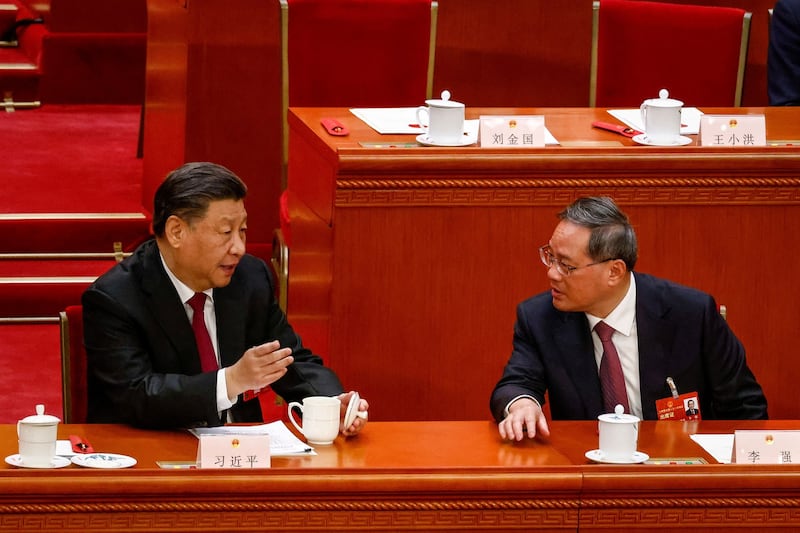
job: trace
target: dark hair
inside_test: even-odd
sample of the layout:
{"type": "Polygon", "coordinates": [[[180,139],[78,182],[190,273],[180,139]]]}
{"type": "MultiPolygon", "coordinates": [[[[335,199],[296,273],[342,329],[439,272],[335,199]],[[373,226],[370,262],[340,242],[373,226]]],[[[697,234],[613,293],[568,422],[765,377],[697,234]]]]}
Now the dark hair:
{"type": "Polygon", "coordinates": [[[207,162],[193,162],[187,163],[168,174],[155,193],[152,225],[155,236],[163,236],[167,219],[173,214],[189,222],[204,216],[211,201],[228,199],[241,200],[246,196],[247,187],[233,172],[220,165],[207,162]]]}
{"type": "Polygon", "coordinates": [[[633,271],[637,259],[638,253],[636,236],[627,216],[620,210],[612,199],[608,197],[584,197],[578,199],[557,215],[560,219],[591,229],[587,253],[593,261],[601,261],[611,259],[620,259],[624,261],[629,271],[633,271]]]}

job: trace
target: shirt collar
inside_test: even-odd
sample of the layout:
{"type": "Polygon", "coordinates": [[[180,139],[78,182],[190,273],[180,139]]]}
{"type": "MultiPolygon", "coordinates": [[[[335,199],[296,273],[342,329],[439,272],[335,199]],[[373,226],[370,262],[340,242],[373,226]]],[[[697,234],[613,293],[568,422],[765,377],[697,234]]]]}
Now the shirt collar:
{"type": "MultiPolygon", "coordinates": [[[[166,272],[169,278],[176,290],[182,303],[186,304],[194,295],[196,293],[184,283],[171,271],[159,250],[159,257],[166,272]]],[[[207,295],[208,300],[213,302],[213,289],[208,289],[204,291],[201,291],[207,295]]]]}
{"type": "Polygon", "coordinates": [[[587,318],[589,322],[590,329],[594,329],[595,325],[602,320],[622,335],[629,336],[632,331],[635,319],[636,293],[635,276],[631,273],[629,287],[625,295],[618,305],[604,318],[600,318],[590,314],[586,313],[587,318]]]}

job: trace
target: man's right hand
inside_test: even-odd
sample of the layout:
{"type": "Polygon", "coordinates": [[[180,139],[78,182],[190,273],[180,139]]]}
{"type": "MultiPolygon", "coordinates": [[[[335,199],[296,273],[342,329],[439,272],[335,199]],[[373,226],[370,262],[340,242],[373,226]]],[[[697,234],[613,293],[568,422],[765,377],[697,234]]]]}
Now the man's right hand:
{"type": "Polygon", "coordinates": [[[291,354],[291,348],[280,348],[279,341],[271,341],[247,350],[235,364],[226,368],[225,374],[227,390],[230,397],[235,397],[248,390],[259,390],[270,385],[286,374],[287,368],[293,361],[291,354]]]}
{"type": "Polygon", "coordinates": [[[503,439],[521,441],[526,435],[530,438],[534,438],[538,434],[545,438],[549,436],[549,428],[543,412],[539,404],[529,398],[519,398],[509,406],[509,415],[499,423],[498,427],[500,435],[503,439]]]}

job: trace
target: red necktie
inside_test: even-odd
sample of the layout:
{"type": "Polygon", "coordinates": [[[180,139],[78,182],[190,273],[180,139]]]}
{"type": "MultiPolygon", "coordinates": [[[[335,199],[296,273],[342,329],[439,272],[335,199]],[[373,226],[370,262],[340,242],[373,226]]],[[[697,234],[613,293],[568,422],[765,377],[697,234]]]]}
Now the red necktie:
{"type": "Polygon", "coordinates": [[[606,323],[601,321],[594,328],[602,342],[603,350],[599,373],[604,402],[605,413],[614,413],[617,404],[621,404],[624,408],[624,412],[630,413],[623,373],[618,353],[611,339],[615,330],[606,323]]]}
{"type": "Polygon", "coordinates": [[[204,315],[204,310],[206,294],[202,293],[194,293],[196,294],[187,301],[194,311],[193,316],[192,325],[200,357],[201,367],[203,372],[210,372],[218,369],[217,360],[211,339],[205,324],[204,315]]]}

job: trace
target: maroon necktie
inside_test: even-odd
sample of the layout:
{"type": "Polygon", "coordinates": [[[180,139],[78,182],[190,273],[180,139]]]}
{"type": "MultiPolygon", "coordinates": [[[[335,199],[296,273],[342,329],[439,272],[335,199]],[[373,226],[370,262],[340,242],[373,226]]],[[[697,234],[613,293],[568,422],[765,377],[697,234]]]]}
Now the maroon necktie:
{"type": "Polygon", "coordinates": [[[217,361],[212,342],[204,321],[204,310],[206,294],[202,293],[194,293],[196,294],[187,301],[194,311],[193,316],[192,325],[200,357],[201,367],[203,372],[210,372],[218,369],[217,361]]]}
{"type": "Polygon", "coordinates": [[[603,350],[599,373],[604,402],[605,413],[614,413],[617,404],[621,404],[624,408],[624,412],[630,413],[623,373],[618,353],[611,339],[615,330],[606,323],[601,321],[594,328],[602,342],[603,350]]]}

